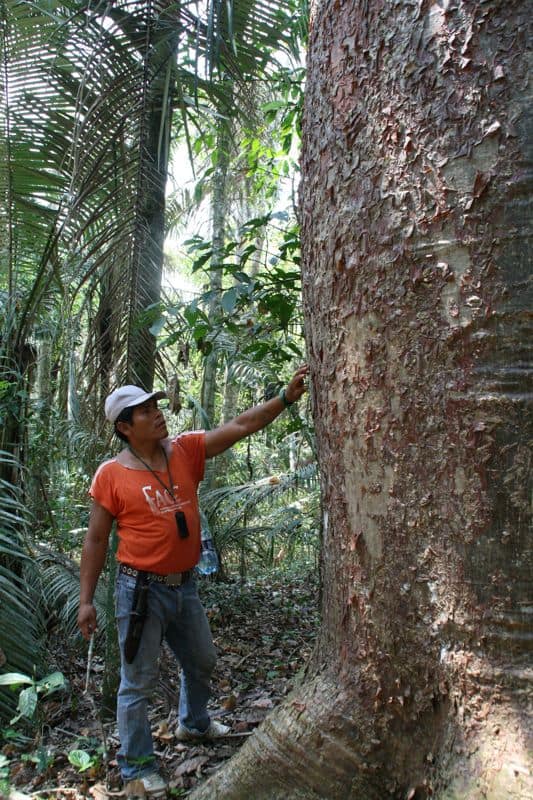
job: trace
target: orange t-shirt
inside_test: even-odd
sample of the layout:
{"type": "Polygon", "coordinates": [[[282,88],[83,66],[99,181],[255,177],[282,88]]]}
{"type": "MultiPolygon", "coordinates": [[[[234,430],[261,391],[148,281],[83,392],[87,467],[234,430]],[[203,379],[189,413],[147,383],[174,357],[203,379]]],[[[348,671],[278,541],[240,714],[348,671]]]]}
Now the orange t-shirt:
{"type": "MultiPolygon", "coordinates": [[[[159,482],[153,473],[146,469],[131,469],[112,459],[101,464],[94,476],[90,489],[90,496],[116,518],[119,543],[117,553],[117,560],[136,568],[164,575],[189,570],[197,564],[200,554],[200,523],[197,493],[198,484],[203,479],[205,460],[205,431],[181,434],[172,441],[172,450],[168,460],[173,483],[174,500],[159,482]],[[178,533],[175,514],[178,509],[184,512],[189,533],[188,538],[181,538],[178,533]]],[[[163,483],[169,485],[168,473],[156,471],[163,483]]]]}

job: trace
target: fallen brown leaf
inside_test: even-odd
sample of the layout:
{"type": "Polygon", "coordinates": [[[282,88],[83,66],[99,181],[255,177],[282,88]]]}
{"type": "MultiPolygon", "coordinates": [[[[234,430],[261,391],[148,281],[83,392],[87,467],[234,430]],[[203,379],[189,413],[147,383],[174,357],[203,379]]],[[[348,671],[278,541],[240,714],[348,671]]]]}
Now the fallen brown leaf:
{"type": "Polygon", "coordinates": [[[252,706],[257,708],[268,709],[273,708],[274,704],[270,697],[264,697],[256,700],[251,703],[252,706]]]}
{"type": "Polygon", "coordinates": [[[221,707],[228,711],[232,711],[236,708],[237,704],[237,697],[233,694],[231,694],[221,702],[221,707]]]}
{"type": "Polygon", "coordinates": [[[178,777],[186,774],[195,772],[202,766],[209,761],[209,756],[198,756],[188,759],[181,763],[175,771],[175,775],[178,777]]]}

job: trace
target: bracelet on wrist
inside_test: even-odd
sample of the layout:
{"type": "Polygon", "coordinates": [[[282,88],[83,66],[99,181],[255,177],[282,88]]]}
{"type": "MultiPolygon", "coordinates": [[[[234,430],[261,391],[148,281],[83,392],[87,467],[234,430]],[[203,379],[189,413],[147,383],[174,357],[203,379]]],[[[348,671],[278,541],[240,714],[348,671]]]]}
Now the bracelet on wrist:
{"type": "Polygon", "coordinates": [[[285,389],[282,389],[279,394],[279,398],[280,398],[285,408],[286,408],[292,405],[296,401],[289,401],[287,398],[285,389]]]}

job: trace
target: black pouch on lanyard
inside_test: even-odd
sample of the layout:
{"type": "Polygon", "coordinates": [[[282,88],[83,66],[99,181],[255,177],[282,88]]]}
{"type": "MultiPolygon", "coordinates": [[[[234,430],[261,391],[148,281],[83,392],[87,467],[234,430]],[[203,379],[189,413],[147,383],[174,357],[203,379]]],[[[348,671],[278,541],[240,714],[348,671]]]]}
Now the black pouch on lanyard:
{"type": "Polygon", "coordinates": [[[188,538],[189,534],[186,518],[184,512],[179,509],[175,514],[176,523],[177,527],[178,534],[181,539],[185,539],[188,538]]]}

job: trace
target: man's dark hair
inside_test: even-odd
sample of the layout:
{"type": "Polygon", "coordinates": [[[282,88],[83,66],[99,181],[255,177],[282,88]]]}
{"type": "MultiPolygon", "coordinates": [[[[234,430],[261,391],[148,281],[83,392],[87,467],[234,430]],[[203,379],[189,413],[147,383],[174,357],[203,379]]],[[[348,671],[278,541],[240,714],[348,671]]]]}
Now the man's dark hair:
{"type": "Polygon", "coordinates": [[[114,431],[117,437],[121,440],[128,443],[128,437],[123,434],[122,432],[117,429],[117,422],[125,422],[131,424],[133,419],[134,406],[124,408],[116,419],[114,425],[114,431]]]}

